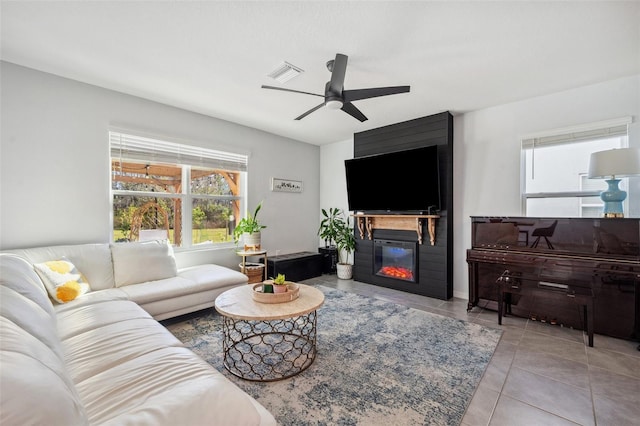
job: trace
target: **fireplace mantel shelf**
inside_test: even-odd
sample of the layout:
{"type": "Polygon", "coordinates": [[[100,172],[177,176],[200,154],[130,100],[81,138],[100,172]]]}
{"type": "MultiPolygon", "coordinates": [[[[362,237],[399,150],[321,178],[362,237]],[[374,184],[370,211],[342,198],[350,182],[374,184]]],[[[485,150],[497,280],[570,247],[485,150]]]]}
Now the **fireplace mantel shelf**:
{"type": "Polygon", "coordinates": [[[414,215],[372,214],[356,214],[352,216],[356,219],[361,239],[364,239],[364,232],[366,228],[368,240],[372,240],[374,229],[411,230],[415,230],[417,234],[419,244],[423,243],[422,225],[426,219],[431,246],[435,245],[435,221],[441,216],[435,215],[414,215]]]}

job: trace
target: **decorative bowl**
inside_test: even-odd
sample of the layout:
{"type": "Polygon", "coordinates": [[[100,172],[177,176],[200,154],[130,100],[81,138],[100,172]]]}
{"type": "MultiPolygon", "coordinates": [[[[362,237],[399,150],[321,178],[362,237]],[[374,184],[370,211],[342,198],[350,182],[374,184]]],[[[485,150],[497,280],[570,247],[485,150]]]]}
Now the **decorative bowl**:
{"type": "MultiPolygon", "coordinates": [[[[286,281],[287,291],[282,293],[262,293],[263,284],[262,283],[253,285],[252,297],[256,302],[269,304],[291,302],[299,297],[299,285],[293,282],[286,281]]],[[[264,283],[272,284],[273,280],[266,280],[264,283]]]]}

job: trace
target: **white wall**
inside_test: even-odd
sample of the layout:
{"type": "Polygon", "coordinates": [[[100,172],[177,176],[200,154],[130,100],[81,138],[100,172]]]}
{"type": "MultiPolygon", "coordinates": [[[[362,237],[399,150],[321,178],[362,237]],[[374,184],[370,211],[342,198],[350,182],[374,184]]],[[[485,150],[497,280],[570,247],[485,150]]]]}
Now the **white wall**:
{"type": "MultiPolygon", "coordinates": [[[[72,243],[108,242],[111,234],[110,211],[110,166],[107,133],[111,125],[192,141],[202,146],[250,152],[249,167],[248,201],[251,211],[259,201],[265,200],[259,217],[269,227],[263,231],[263,244],[270,254],[317,250],[317,226],[319,221],[320,153],[319,147],[206,116],[7,63],[0,64],[2,97],[1,103],[0,198],[0,249],[6,249],[72,243]],[[275,177],[304,181],[304,193],[279,193],[270,191],[270,180],[275,177]]],[[[239,259],[230,249],[178,254],[187,263],[206,261],[237,266],[239,259]]]]}
{"type": "MultiPolygon", "coordinates": [[[[342,209],[345,214],[349,215],[346,187],[346,182],[344,160],[353,158],[353,139],[349,139],[341,142],[321,146],[320,153],[320,167],[321,171],[320,190],[320,207],[326,209],[335,207],[342,209]]],[[[319,240],[322,247],[325,241],[319,240]]]]}
{"type": "MultiPolygon", "coordinates": [[[[497,215],[522,216],[520,194],[520,142],[524,135],[548,130],[633,115],[634,122],[629,128],[630,146],[640,146],[640,75],[629,77],[476,111],[454,116],[454,291],[454,297],[468,299],[468,271],[466,261],[466,250],[471,247],[470,230],[470,216],[497,215]]],[[[339,204],[343,199],[346,207],[346,194],[339,192],[345,189],[343,159],[353,158],[353,141],[344,141],[324,146],[321,150],[322,181],[320,198],[322,206],[332,203],[339,204]]],[[[635,207],[630,208],[630,216],[640,217],[639,200],[635,200],[635,207]]],[[[629,185],[640,185],[640,178],[632,178],[629,185]]]]}

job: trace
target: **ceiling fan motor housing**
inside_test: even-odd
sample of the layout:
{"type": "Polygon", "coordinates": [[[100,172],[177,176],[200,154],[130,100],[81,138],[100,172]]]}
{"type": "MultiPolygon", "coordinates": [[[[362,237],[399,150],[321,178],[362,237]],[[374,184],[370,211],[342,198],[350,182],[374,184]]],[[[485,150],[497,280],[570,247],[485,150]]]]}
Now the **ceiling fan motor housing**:
{"type": "MultiPolygon", "coordinates": [[[[336,93],[331,90],[331,83],[330,81],[326,83],[325,90],[325,104],[328,108],[333,109],[340,109],[344,102],[341,93],[336,93]]],[[[334,61],[329,61],[332,62],[334,61]]]]}

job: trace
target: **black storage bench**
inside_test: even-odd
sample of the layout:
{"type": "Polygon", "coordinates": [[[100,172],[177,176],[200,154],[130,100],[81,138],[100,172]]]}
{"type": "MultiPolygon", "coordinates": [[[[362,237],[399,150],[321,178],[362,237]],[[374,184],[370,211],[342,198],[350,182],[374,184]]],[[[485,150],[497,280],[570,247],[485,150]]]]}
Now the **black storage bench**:
{"type": "MultiPolygon", "coordinates": [[[[287,281],[300,281],[311,278],[321,276],[323,268],[323,257],[320,253],[306,252],[293,253],[268,257],[267,264],[267,274],[269,278],[274,277],[279,273],[284,274],[287,281]]],[[[264,258],[261,258],[259,262],[264,263],[264,258]]]]}

